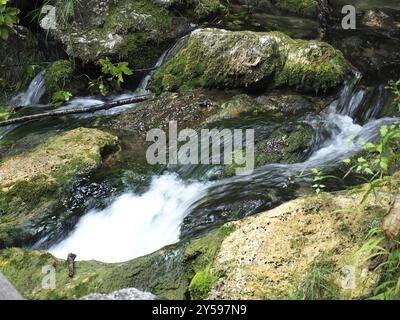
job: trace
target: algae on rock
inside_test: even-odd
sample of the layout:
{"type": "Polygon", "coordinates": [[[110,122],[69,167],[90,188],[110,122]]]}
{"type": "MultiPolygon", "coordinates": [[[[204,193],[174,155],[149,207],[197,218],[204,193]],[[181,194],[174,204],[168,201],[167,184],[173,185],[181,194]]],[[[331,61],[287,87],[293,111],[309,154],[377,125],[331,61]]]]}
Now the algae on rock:
{"type": "Polygon", "coordinates": [[[4,159],[0,162],[0,247],[6,247],[14,245],[21,245],[35,241],[39,235],[34,225],[44,218],[49,219],[57,212],[62,196],[68,193],[68,188],[77,177],[87,174],[99,167],[102,162],[102,155],[104,150],[114,148],[117,144],[117,138],[110,134],[94,129],[78,128],[50,138],[33,149],[24,153],[4,159]]]}
{"type": "Polygon", "coordinates": [[[295,40],[280,32],[260,33],[246,31],[234,32],[217,29],[198,29],[192,33],[187,43],[154,74],[151,88],[155,92],[182,90],[200,87],[215,88],[240,88],[247,89],[264,88],[272,85],[277,87],[288,86],[300,91],[322,92],[337,86],[343,81],[347,68],[347,64],[341,52],[324,42],[314,41],[295,40]]]}

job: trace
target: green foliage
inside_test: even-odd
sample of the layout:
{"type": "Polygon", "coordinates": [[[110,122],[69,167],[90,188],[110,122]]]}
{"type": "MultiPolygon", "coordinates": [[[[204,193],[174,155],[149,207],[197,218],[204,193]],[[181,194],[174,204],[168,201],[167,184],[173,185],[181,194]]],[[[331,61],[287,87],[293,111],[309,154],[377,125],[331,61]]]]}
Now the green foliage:
{"type": "Polygon", "coordinates": [[[57,107],[61,106],[65,104],[69,101],[72,96],[71,92],[59,90],[61,91],[56,91],[52,96],[52,100],[51,105],[55,107],[57,107]]]}
{"type": "Polygon", "coordinates": [[[317,169],[318,168],[313,168],[312,171],[313,174],[315,174],[315,176],[313,180],[314,183],[312,187],[313,187],[316,193],[316,194],[320,194],[322,190],[326,188],[326,185],[325,185],[320,182],[326,178],[322,176],[322,172],[317,169]]]}
{"type": "Polygon", "coordinates": [[[14,109],[12,108],[9,110],[8,111],[5,105],[0,105],[0,121],[7,120],[14,114],[14,109]]]}
{"type": "Polygon", "coordinates": [[[324,259],[322,259],[314,263],[313,264],[308,271],[304,280],[300,284],[295,295],[297,297],[304,300],[327,300],[336,299],[339,295],[339,289],[337,285],[333,280],[332,276],[334,269],[334,262],[324,259]]]}
{"type": "Polygon", "coordinates": [[[400,157],[398,150],[400,139],[400,126],[397,121],[390,125],[384,125],[380,127],[380,140],[376,143],[366,142],[361,140],[357,141],[366,149],[368,157],[358,157],[355,162],[350,159],[344,160],[344,163],[351,166],[343,178],[346,178],[349,174],[354,172],[361,175],[367,176],[368,188],[363,198],[363,202],[365,202],[368,196],[378,187],[388,183],[390,188],[390,181],[387,177],[392,171],[396,169],[397,163],[400,157]]]}
{"type": "Polygon", "coordinates": [[[112,63],[108,58],[100,59],[98,63],[101,67],[102,75],[96,79],[91,81],[89,85],[89,88],[97,90],[101,95],[106,96],[109,92],[113,90],[117,90],[117,91],[121,89],[121,85],[124,81],[124,75],[130,76],[134,73],[129,67],[129,63],[127,62],[112,63]]]}
{"type": "Polygon", "coordinates": [[[393,240],[389,245],[386,239],[383,230],[379,227],[372,229],[367,236],[366,241],[359,251],[358,251],[356,256],[358,263],[362,264],[375,259],[382,261],[375,270],[381,273],[382,277],[378,286],[374,290],[373,295],[370,299],[385,300],[400,300],[400,241],[393,240]]]}
{"type": "Polygon", "coordinates": [[[395,105],[398,109],[400,112],[400,80],[396,81],[390,81],[388,86],[385,88],[391,91],[395,95],[395,99],[394,103],[395,105]]]}
{"type": "Polygon", "coordinates": [[[18,16],[19,12],[20,11],[16,8],[11,8],[7,6],[9,0],[0,0],[0,39],[4,40],[4,41],[8,40],[8,38],[13,29],[13,27],[19,20],[18,16]]]}

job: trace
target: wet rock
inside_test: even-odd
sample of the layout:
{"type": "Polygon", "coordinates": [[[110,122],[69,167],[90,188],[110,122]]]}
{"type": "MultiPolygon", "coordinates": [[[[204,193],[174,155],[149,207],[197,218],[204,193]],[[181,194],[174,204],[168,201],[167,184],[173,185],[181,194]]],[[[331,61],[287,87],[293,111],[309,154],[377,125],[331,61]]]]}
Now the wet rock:
{"type": "Polygon", "coordinates": [[[217,111],[220,107],[218,103],[207,95],[206,92],[197,91],[178,94],[167,94],[159,99],[142,103],[136,108],[123,113],[119,118],[114,126],[115,128],[131,132],[139,135],[142,139],[146,139],[146,133],[152,129],[157,128],[168,131],[169,121],[178,121],[178,130],[189,128],[197,128],[209,116],[217,111]]]}
{"type": "Polygon", "coordinates": [[[279,87],[288,86],[300,91],[322,92],[337,86],[342,82],[347,69],[347,64],[341,52],[336,50],[326,43],[315,41],[294,40],[282,33],[277,32],[267,33],[243,32],[233,32],[217,29],[200,29],[193,32],[186,44],[158,70],[154,74],[151,89],[157,93],[202,87],[211,88],[228,88],[259,89],[271,86],[279,87]]]}
{"type": "Polygon", "coordinates": [[[306,96],[291,94],[285,94],[273,93],[269,95],[262,95],[255,98],[245,94],[238,95],[221,104],[221,110],[216,114],[207,119],[206,122],[210,124],[216,122],[227,120],[236,119],[247,116],[264,116],[269,119],[277,121],[284,120],[286,121],[292,118],[297,118],[311,112],[315,112],[319,110],[319,107],[313,99],[306,96]]]}
{"type": "Polygon", "coordinates": [[[103,150],[117,145],[116,137],[104,132],[93,129],[79,128],[50,138],[38,145],[33,149],[17,155],[3,159],[0,164],[0,247],[32,243],[45,235],[47,227],[41,230],[36,227],[42,224],[42,219],[50,221],[57,216],[58,210],[62,209],[63,198],[68,195],[70,188],[79,176],[87,175],[100,166],[102,162],[103,150]]]}

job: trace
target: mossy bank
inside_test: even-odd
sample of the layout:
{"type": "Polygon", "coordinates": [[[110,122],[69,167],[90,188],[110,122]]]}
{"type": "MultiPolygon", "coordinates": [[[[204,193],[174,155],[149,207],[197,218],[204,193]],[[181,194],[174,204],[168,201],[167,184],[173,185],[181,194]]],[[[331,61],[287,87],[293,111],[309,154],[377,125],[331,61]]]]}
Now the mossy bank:
{"type": "Polygon", "coordinates": [[[50,138],[36,147],[32,150],[18,155],[3,159],[0,164],[0,248],[15,245],[21,245],[37,241],[40,236],[39,230],[44,231],[40,222],[44,219],[54,218],[58,210],[62,209],[62,197],[68,193],[69,186],[80,176],[88,174],[100,166],[102,162],[103,151],[115,149],[118,143],[117,138],[107,133],[94,129],[79,128],[50,138]]]}

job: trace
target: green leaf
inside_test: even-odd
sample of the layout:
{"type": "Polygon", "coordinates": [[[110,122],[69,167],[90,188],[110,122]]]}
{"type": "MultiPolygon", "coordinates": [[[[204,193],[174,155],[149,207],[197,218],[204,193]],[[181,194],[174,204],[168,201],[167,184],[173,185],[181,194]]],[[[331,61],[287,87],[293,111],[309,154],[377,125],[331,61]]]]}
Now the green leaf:
{"type": "Polygon", "coordinates": [[[380,127],[380,132],[382,137],[386,136],[388,132],[388,126],[384,125],[380,127]]]}

